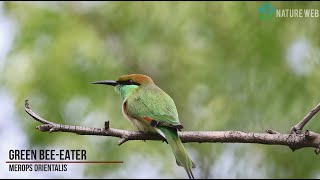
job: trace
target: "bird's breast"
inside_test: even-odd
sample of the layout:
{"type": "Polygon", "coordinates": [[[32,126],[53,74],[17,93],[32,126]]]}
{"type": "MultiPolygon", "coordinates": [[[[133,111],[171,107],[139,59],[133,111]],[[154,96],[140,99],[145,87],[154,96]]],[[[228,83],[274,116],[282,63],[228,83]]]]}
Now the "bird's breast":
{"type": "Polygon", "coordinates": [[[130,121],[131,118],[130,117],[128,114],[127,109],[127,101],[125,100],[122,105],[122,113],[124,116],[124,117],[130,121]]]}

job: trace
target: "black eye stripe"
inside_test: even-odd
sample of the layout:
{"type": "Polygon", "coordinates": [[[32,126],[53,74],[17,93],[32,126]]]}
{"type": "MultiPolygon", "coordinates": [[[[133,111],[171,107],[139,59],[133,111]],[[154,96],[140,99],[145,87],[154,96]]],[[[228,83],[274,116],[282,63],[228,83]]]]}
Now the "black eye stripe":
{"type": "Polygon", "coordinates": [[[117,81],[118,84],[125,85],[138,85],[139,87],[140,84],[133,81],[133,80],[130,79],[126,81],[117,81]]]}

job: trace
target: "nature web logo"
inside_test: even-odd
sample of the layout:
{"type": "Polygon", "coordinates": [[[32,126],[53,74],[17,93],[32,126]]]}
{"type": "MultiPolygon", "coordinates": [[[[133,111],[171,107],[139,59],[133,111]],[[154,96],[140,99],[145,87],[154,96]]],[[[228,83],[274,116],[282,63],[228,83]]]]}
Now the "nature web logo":
{"type": "Polygon", "coordinates": [[[259,16],[260,19],[270,19],[270,21],[273,17],[274,12],[275,14],[275,9],[272,5],[267,2],[265,3],[258,8],[259,16]]]}
{"type": "Polygon", "coordinates": [[[274,18],[319,18],[320,16],[320,10],[317,8],[301,8],[297,7],[293,8],[274,8],[270,3],[266,2],[264,4],[258,7],[259,17],[259,18],[263,20],[266,19],[270,20],[274,18]]]}

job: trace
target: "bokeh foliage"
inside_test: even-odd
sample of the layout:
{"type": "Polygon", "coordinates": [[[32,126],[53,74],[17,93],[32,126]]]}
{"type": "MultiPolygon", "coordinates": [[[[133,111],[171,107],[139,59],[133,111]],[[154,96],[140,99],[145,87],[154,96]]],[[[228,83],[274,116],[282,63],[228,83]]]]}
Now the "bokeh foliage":
{"type": "MultiPolygon", "coordinates": [[[[134,129],[122,116],[120,108],[121,101],[112,88],[88,84],[95,80],[116,79],[123,74],[136,73],[148,74],[155,82],[175,100],[181,121],[186,130],[239,130],[263,132],[267,127],[285,133],[308,112],[315,104],[319,103],[320,57],[319,53],[320,39],[319,33],[320,25],[319,18],[277,18],[270,20],[259,20],[257,8],[264,2],[87,2],[52,2],[48,3],[32,2],[5,2],[6,13],[16,22],[18,30],[12,50],[5,62],[2,84],[13,94],[21,121],[27,130],[31,146],[87,149],[90,154],[90,159],[125,160],[139,154],[155,163],[162,162],[153,168],[159,168],[165,177],[186,177],[182,169],[179,173],[172,169],[176,165],[167,145],[157,142],[130,142],[118,147],[115,138],[77,136],[72,134],[58,133],[53,134],[37,132],[34,128],[38,123],[31,120],[23,110],[24,98],[29,98],[32,106],[40,115],[58,123],[82,125],[101,127],[105,120],[110,120],[112,127],[123,129],[134,129]],[[308,73],[300,74],[291,69],[287,60],[287,49],[298,39],[304,39],[309,42],[312,50],[309,57],[312,66],[308,73]]],[[[272,166],[268,178],[312,178],[319,169],[320,162],[311,149],[305,149],[292,153],[289,148],[278,146],[246,145],[241,151],[260,149],[266,158],[259,166],[272,166]]],[[[224,144],[205,144],[191,143],[186,145],[187,149],[193,152],[198,169],[197,176],[204,178],[215,178],[209,172],[217,157],[228,147],[224,144]]],[[[108,172],[121,171],[122,166],[87,166],[85,176],[102,177],[108,172]]],[[[320,2],[270,2],[275,8],[313,8],[320,9],[320,2]]],[[[307,125],[307,129],[320,132],[320,118],[316,117],[307,125]]]]}

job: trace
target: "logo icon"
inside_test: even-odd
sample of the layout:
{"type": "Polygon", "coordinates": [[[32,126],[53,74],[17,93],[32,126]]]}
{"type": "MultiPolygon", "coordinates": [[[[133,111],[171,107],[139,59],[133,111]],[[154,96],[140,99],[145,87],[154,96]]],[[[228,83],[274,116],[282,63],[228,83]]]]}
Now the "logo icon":
{"type": "Polygon", "coordinates": [[[258,8],[259,16],[260,19],[272,19],[273,17],[274,12],[275,14],[275,9],[272,5],[267,2],[258,8]]]}

